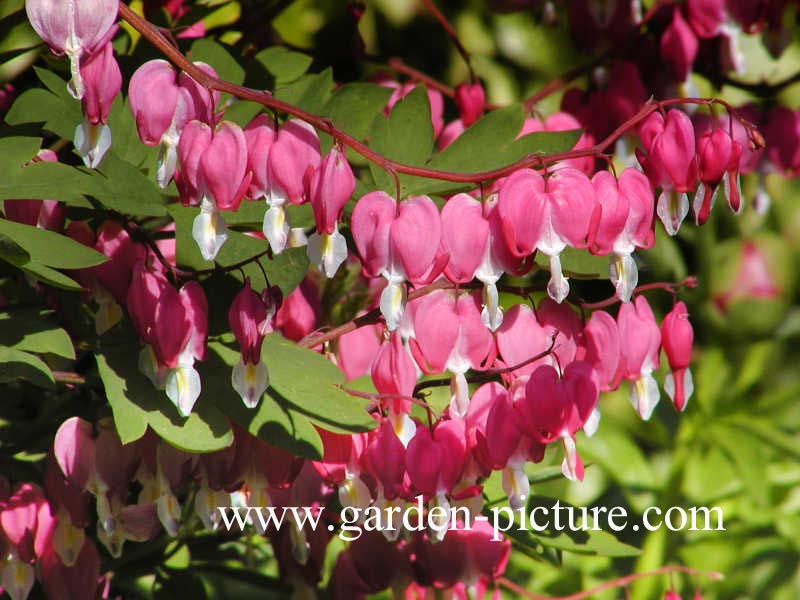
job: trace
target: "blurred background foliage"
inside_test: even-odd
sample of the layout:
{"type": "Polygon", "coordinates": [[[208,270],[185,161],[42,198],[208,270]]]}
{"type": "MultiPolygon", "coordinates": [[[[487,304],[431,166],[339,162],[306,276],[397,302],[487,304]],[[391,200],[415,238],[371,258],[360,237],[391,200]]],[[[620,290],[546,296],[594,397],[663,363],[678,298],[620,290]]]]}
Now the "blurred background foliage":
{"type": "MultiPolygon", "coordinates": [[[[659,598],[670,584],[690,598],[699,583],[706,600],[747,599],[796,600],[800,595],[800,308],[797,291],[797,265],[800,258],[800,181],[769,175],[765,183],[773,204],[764,215],[754,211],[755,174],[742,180],[747,203],[740,217],[718,209],[704,228],[685,226],[674,240],[659,232],[656,248],[639,256],[646,281],[679,281],[688,274],[697,275],[698,287],[680,294],[687,302],[696,334],[693,367],[696,391],[685,413],[678,417],[664,397],[651,422],[641,423],[627,402],[627,389],[601,397],[603,420],[597,435],[577,443],[589,467],[582,485],[559,479],[534,484],[535,494],[562,498],[579,506],[625,506],[631,515],[640,515],[647,506],[720,506],[724,512],[726,531],[623,531],[620,539],[642,550],[638,556],[610,558],[569,553],[513,552],[507,577],[535,593],[563,596],[629,573],[677,563],[726,574],[718,583],[678,576],[642,579],[630,589],[633,600],[659,598]]],[[[468,68],[436,21],[417,0],[369,0],[359,21],[353,17],[353,5],[337,0],[212,0],[195,4],[184,23],[203,18],[209,36],[228,46],[232,55],[249,55],[266,46],[280,44],[313,56],[312,72],[333,65],[337,82],[357,81],[386,68],[393,56],[450,86],[468,80],[468,68]]],[[[553,15],[544,14],[544,2],[522,11],[502,12],[516,2],[465,0],[438,3],[456,29],[493,104],[504,105],[524,99],[552,79],[595,58],[575,48],[560,1],[553,15]]],[[[256,573],[244,578],[215,554],[219,566],[203,565],[203,538],[193,542],[191,561],[185,553],[163,548],[166,561],[159,568],[174,575],[158,591],[156,597],[189,597],[199,584],[204,595],[222,598],[279,597],[284,591],[264,589],[272,581],[256,573]]],[[[34,76],[30,68],[39,55],[39,41],[18,11],[23,0],[0,1],[0,83],[12,82],[21,90],[34,76]]],[[[794,28],[792,41],[778,61],[770,58],[757,37],[746,37],[743,46],[749,64],[743,82],[779,81],[800,71],[800,28],[794,28]]],[[[756,97],[729,85],[716,90],[710,81],[695,74],[694,81],[702,95],[718,95],[737,105],[752,100],[768,105],[800,106],[800,85],[786,87],[778,96],[756,97]]],[[[259,566],[265,577],[276,569],[265,549],[233,541],[225,552],[259,566]]],[[[120,38],[131,68],[154,53],[126,29],[128,36],[120,38]]],[[[140,590],[152,585],[152,565],[138,565],[133,557],[128,564],[140,590]]],[[[535,106],[544,116],[558,109],[562,93],[555,93],[535,106]]],[[[656,291],[648,297],[663,317],[672,301],[666,293],[656,291]]],[[[606,284],[584,284],[579,291],[588,298],[608,296],[606,284]]],[[[26,415],[3,409],[3,422],[25,422],[26,415]]],[[[601,600],[621,597],[618,589],[595,595],[601,600]]],[[[556,458],[549,452],[545,463],[535,469],[545,471],[556,458]]],[[[334,539],[328,554],[334,556],[341,543],[334,539]]],[[[455,108],[448,102],[446,115],[455,117],[455,108]]],[[[577,79],[574,85],[587,86],[587,76],[577,79]]]]}

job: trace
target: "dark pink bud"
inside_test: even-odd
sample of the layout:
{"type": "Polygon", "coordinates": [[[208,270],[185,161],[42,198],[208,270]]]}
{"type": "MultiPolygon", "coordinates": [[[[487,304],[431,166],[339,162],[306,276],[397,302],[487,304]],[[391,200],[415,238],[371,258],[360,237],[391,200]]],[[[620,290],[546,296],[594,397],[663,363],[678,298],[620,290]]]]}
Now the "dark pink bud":
{"type": "Polygon", "coordinates": [[[660,44],[661,56],[672,73],[675,80],[683,83],[688,77],[698,52],[699,44],[695,34],[682,15],[680,7],[676,6],[673,11],[673,19],[662,35],[660,44]]]}
{"type": "Polygon", "coordinates": [[[266,443],[255,437],[252,441],[253,465],[266,479],[269,485],[275,488],[282,489],[288,488],[298,476],[304,464],[303,459],[295,456],[284,450],[266,443]]]}
{"type": "Polygon", "coordinates": [[[122,76],[114,54],[112,45],[109,41],[99,50],[93,54],[81,64],[81,73],[85,87],[85,91],[82,101],[83,112],[92,125],[105,124],[113,102],[121,90],[122,76]]]}
{"type": "Polygon", "coordinates": [[[311,179],[310,197],[318,233],[333,234],[337,222],[341,219],[342,209],[355,190],[355,177],[343,151],[335,146],[324,158],[320,166],[314,173],[311,179]]]}
{"type": "Polygon", "coordinates": [[[266,311],[260,297],[251,288],[249,278],[245,278],[244,286],[235,298],[228,311],[228,322],[240,348],[244,362],[250,364],[256,364],[260,362],[261,356],[261,347],[264,337],[260,331],[261,326],[266,317],[266,311]]]}
{"type": "Polygon", "coordinates": [[[693,339],[694,333],[685,304],[678,301],[673,308],[665,317],[661,325],[662,347],[667,357],[672,373],[672,381],[664,385],[678,410],[683,410],[693,387],[691,383],[691,376],[687,374],[691,359],[693,339]]]}
{"type": "Polygon", "coordinates": [[[460,112],[460,118],[463,123],[464,127],[468,127],[473,123],[479,119],[483,112],[485,105],[485,94],[483,86],[479,83],[473,84],[462,84],[456,87],[454,100],[460,112]]]}
{"type": "Polygon", "coordinates": [[[730,134],[725,129],[717,128],[703,132],[697,141],[697,149],[699,165],[699,177],[702,182],[714,186],[720,182],[730,163],[733,143],[730,134]]]}
{"type": "Polygon", "coordinates": [[[689,366],[692,356],[692,343],[694,339],[694,331],[689,320],[689,315],[683,302],[677,302],[661,323],[661,345],[672,369],[683,369],[689,366]]]}
{"type": "Polygon", "coordinates": [[[189,337],[186,347],[196,360],[205,360],[207,335],[208,331],[208,304],[203,289],[197,281],[190,281],[183,285],[179,293],[180,300],[185,310],[186,315],[191,325],[189,337]]]}
{"type": "Polygon", "coordinates": [[[473,404],[480,403],[485,398],[490,401],[490,409],[487,417],[484,431],[477,434],[477,454],[481,462],[487,470],[496,470],[505,468],[509,460],[519,446],[522,433],[517,424],[518,420],[514,410],[514,406],[507,391],[499,383],[494,382],[484,385],[476,390],[470,402],[470,409],[473,404]]]}

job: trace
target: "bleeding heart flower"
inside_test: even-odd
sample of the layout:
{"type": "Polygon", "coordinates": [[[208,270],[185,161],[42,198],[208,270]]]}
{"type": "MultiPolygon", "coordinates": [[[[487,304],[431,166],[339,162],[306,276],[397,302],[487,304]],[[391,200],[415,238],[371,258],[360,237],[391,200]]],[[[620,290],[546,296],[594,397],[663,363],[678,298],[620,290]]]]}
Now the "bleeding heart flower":
{"type": "Polygon", "coordinates": [[[228,319],[231,330],[239,343],[241,354],[239,362],[234,366],[231,379],[233,388],[237,391],[248,408],[255,408],[269,384],[269,376],[267,367],[261,360],[261,350],[267,321],[273,317],[276,307],[271,307],[273,314],[268,316],[267,310],[260,296],[252,290],[249,278],[245,278],[244,286],[238,294],[229,308],[228,319]]]}
{"type": "Polygon", "coordinates": [[[599,171],[592,179],[598,203],[590,225],[589,240],[590,251],[596,254],[613,254],[610,258],[609,276],[618,296],[623,302],[629,301],[638,281],[638,267],[631,255],[636,248],[645,249],[652,247],[654,242],[653,221],[654,217],[653,194],[647,178],[636,169],[628,168],[623,171],[617,180],[609,171],[599,171]]]}
{"type": "Polygon", "coordinates": [[[340,266],[347,258],[347,247],[345,239],[338,230],[338,223],[341,218],[344,206],[355,190],[355,177],[343,151],[335,146],[324,158],[320,166],[313,174],[310,185],[310,200],[314,213],[316,225],[316,233],[311,235],[308,241],[308,257],[328,278],[332,278],[340,266]]]}
{"type": "Polygon", "coordinates": [[[665,317],[661,325],[661,343],[672,371],[665,377],[664,388],[677,410],[683,411],[693,391],[693,383],[690,368],[691,354],[694,335],[685,303],[677,302],[673,308],[665,317]]]}
{"type": "Polygon", "coordinates": [[[114,99],[119,93],[122,83],[122,76],[113,52],[112,44],[108,42],[102,48],[81,63],[80,70],[86,90],[82,99],[82,106],[85,117],[84,121],[76,127],[74,139],[76,148],[83,159],[85,165],[90,168],[95,168],[100,164],[111,145],[111,131],[106,123],[114,99]]]}
{"type": "Polygon", "coordinates": [[[651,309],[644,296],[637,296],[633,302],[621,304],[617,318],[617,324],[619,329],[621,358],[620,366],[624,378],[632,382],[629,398],[640,417],[644,420],[648,420],[659,400],[659,392],[657,384],[651,372],[658,368],[658,355],[661,342],[661,334],[651,309]]]}
{"type": "Polygon", "coordinates": [[[421,355],[420,365],[423,369],[433,372],[448,371],[452,372],[450,412],[451,416],[462,417],[466,415],[469,399],[468,386],[465,375],[469,369],[481,368],[485,362],[493,361],[494,345],[492,335],[483,325],[480,314],[480,306],[474,294],[463,294],[455,295],[447,291],[439,290],[426,295],[415,308],[414,319],[415,339],[412,343],[412,348],[418,347],[421,355]]]}
{"type": "Polygon", "coordinates": [[[70,62],[72,78],[68,86],[69,93],[76,99],[82,99],[85,90],[80,68],[82,57],[92,54],[113,36],[116,31],[115,23],[118,13],[118,3],[114,0],[70,0],[54,2],[50,0],[26,0],[25,6],[28,17],[36,33],[46,42],[53,52],[66,55],[70,62]]]}
{"type": "Polygon", "coordinates": [[[583,480],[583,465],[576,451],[574,436],[576,432],[582,428],[591,417],[599,396],[599,386],[596,372],[587,362],[575,361],[567,365],[561,377],[553,366],[540,366],[531,375],[525,387],[525,396],[517,402],[515,406],[523,432],[546,444],[551,443],[560,439],[564,445],[565,457],[562,463],[562,471],[564,476],[572,480],[583,480]]]}

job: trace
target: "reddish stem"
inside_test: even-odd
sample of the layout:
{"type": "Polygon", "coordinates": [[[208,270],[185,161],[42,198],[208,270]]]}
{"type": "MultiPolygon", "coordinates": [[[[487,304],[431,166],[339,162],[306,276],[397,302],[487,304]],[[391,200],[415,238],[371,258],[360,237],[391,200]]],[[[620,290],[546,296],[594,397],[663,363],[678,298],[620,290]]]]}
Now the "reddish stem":
{"type": "MultiPolygon", "coordinates": [[[[689,276],[682,281],[677,283],[659,282],[641,285],[636,287],[633,292],[637,294],[652,290],[659,289],[667,291],[674,295],[677,288],[683,287],[692,288],[696,287],[697,281],[694,276],[689,276]]],[[[593,310],[608,307],[621,301],[615,296],[593,303],[581,303],[580,308],[586,310],[593,310]]]]}
{"type": "MultiPolygon", "coordinates": [[[[307,336],[298,342],[299,347],[312,348],[337,338],[362,326],[378,323],[380,320],[381,314],[379,309],[375,309],[363,315],[336,327],[324,333],[314,334],[307,336]]],[[[445,289],[454,287],[453,284],[445,280],[438,280],[433,283],[413,291],[408,296],[408,300],[412,300],[439,289],[445,289]]]]}
{"type": "Polygon", "coordinates": [[[388,60],[387,66],[392,70],[407,76],[411,79],[425,84],[428,88],[437,90],[445,96],[450,98],[454,98],[455,92],[453,88],[408,65],[401,59],[397,57],[393,57],[388,60]]]}
{"type": "Polygon", "coordinates": [[[268,92],[255,90],[212,77],[198,68],[170,43],[157,28],[135,13],[121,1],[119,7],[121,17],[176,65],[205,87],[227,93],[242,99],[257,103],[276,111],[282,112],[303,120],[319,130],[332,136],[340,143],[350,148],[368,160],[392,174],[404,174],[456,183],[475,184],[504,177],[522,168],[543,168],[552,163],[575,158],[599,156],[629,129],[636,126],[654,111],[678,104],[721,104],[731,111],[731,106],[722,100],[695,98],[666,100],[658,102],[649,100],[638,113],[593,147],[547,155],[531,154],[502,168],[472,173],[458,173],[409,165],[388,159],[338,128],[327,118],[306,111],[286,102],[276,99],[268,92]]]}

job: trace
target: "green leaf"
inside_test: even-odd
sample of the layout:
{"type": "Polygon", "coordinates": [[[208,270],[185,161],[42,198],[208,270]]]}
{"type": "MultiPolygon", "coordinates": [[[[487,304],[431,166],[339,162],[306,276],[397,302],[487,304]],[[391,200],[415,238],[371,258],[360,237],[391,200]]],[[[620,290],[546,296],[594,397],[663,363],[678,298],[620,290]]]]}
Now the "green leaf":
{"type": "MultiPolygon", "coordinates": [[[[605,279],[608,273],[609,261],[608,256],[599,256],[591,254],[588,250],[580,250],[575,248],[567,247],[560,255],[560,259],[563,272],[566,276],[578,279],[595,279],[600,278],[605,279]]],[[[537,252],[535,260],[539,266],[549,271],[550,265],[548,256],[537,252]]]]}
{"type": "Polygon", "coordinates": [[[11,125],[18,125],[26,123],[44,123],[44,129],[52,132],[64,139],[71,140],[74,136],[76,126],[82,121],[83,117],[81,111],[80,104],[69,97],[66,91],[66,82],[48,71],[43,69],[36,69],[39,75],[46,73],[44,77],[54,84],[50,77],[61,82],[63,86],[64,96],[44,89],[38,88],[26,90],[15,101],[6,117],[6,122],[11,125]]]}
{"type": "Polygon", "coordinates": [[[714,439],[733,462],[738,475],[749,494],[758,505],[767,506],[769,502],[769,489],[767,482],[765,466],[767,462],[763,447],[763,442],[743,429],[726,427],[720,424],[716,424],[710,430],[714,439]]]}
{"type": "Polygon", "coordinates": [[[46,162],[38,162],[22,168],[5,170],[4,175],[0,180],[0,197],[12,199],[47,199],[58,200],[72,206],[77,206],[85,208],[92,208],[91,204],[86,200],[85,195],[93,195],[96,191],[96,185],[92,175],[87,174],[74,167],[60,163],[46,162]]]}
{"type": "Polygon", "coordinates": [[[41,146],[41,138],[31,137],[12,136],[8,137],[0,138],[0,163],[3,169],[16,168],[22,167],[36,156],[41,146]]]}
{"type": "Polygon", "coordinates": [[[265,49],[256,54],[254,58],[272,77],[277,84],[293,82],[305,74],[313,61],[312,57],[298,52],[292,51],[280,46],[275,46],[265,49]]]}
{"type": "Polygon", "coordinates": [[[32,354],[18,349],[0,346],[0,383],[6,383],[21,379],[28,381],[40,387],[49,388],[54,387],[54,380],[50,368],[40,359],[32,354]]]}
{"type": "Polygon", "coordinates": [[[342,433],[350,433],[372,430],[376,424],[359,401],[342,390],[340,386],[344,383],[344,376],[340,370],[323,356],[314,351],[302,348],[276,334],[270,334],[265,339],[262,348],[262,358],[270,369],[270,386],[287,406],[305,415],[313,422],[330,431],[342,433]]]}
{"type": "MultiPolygon", "coordinates": [[[[467,129],[446,148],[432,157],[425,167],[458,173],[473,173],[497,169],[511,164],[529,155],[545,155],[571,150],[580,136],[580,130],[557,132],[535,132],[517,139],[524,122],[524,113],[521,105],[513,105],[489,112],[467,129]]],[[[416,178],[407,193],[438,193],[473,187],[473,185],[416,178]]]]}
{"type": "Polygon", "coordinates": [[[435,169],[460,172],[467,172],[487,170],[504,166],[510,162],[511,148],[523,126],[524,114],[521,105],[515,104],[504,108],[489,112],[467,129],[446,148],[432,158],[428,166],[435,169]]]}
{"type": "MultiPolygon", "coordinates": [[[[260,292],[265,286],[261,269],[263,268],[271,285],[278,285],[285,299],[302,281],[308,270],[309,262],[305,248],[289,248],[270,259],[266,254],[257,260],[261,268],[254,262],[243,267],[244,275],[250,278],[254,290],[260,292]]],[[[243,281],[242,272],[236,270],[231,273],[236,279],[243,281]]]]}
{"type": "Polygon", "coordinates": [[[60,328],[52,322],[48,322],[54,313],[50,311],[41,311],[33,309],[24,309],[5,312],[0,312],[0,344],[21,350],[41,354],[49,353],[69,359],[75,359],[75,352],[71,339],[64,329],[60,328]]]}
{"type": "Polygon", "coordinates": [[[280,96],[300,108],[309,112],[317,114],[321,112],[329,99],[334,88],[333,71],[329,68],[317,74],[306,75],[292,84],[275,92],[276,97],[280,96]]]}
{"type": "Polygon", "coordinates": [[[339,127],[357,139],[365,139],[368,135],[374,119],[381,114],[393,91],[385,86],[368,83],[348,83],[339,88],[327,103],[322,114],[327,116],[339,127]]]}
{"type": "Polygon", "coordinates": [[[251,201],[247,200],[242,202],[236,211],[231,211],[225,210],[220,212],[228,225],[244,225],[257,226],[259,231],[262,226],[264,215],[267,209],[266,203],[262,200],[257,200],[251,201]]]}
{"type": "Polygon", "coordinates": [[[30,261],[30,256],[27,251],[6,235],[0,234],[0,259],[18,267],[30,261]]]}
{"type": "MultiPolygon", "coordinates": [[[[214,267],[214,262],[204,260],[192,235],[192,225],[194,220],[199,213],[199,208],[170,205],[167,210],[175,222],[176,226],[176,248],[178,264],[196,269],[209,269],[214,267]]],[[[237,264],[266,251],[269,244],[264,240],[243,234],[229,229],[227,240],[216,257],[216,263],[223,267],[237,264]]]]}
{"type": "Polygon", "coordinates": [[[51,286],[68,291],[84,291],[84,287],[71,278],[58,271],[40,263],[30,261],[21,266],[22,271],[33,278],[51,286]]]}
{"type": "Polygon", "coordinates": [[[237,100],[225,108],[225,120],[233,122],[243,128],[257,115],[263,110],[263,106],[257,103],[248,101],[237,100]]]}
{"type": "Polygon", "coordinates": [[[193,43],[189,53],[191,60],[204,62],[212,66],[218,74],[219,78],[238,85],[244,81],[244,70],[228,51],[224,46],[208,38],[198,38],[193,43]]]}
{"type": "MultiPolygon", "coordinates": [[[[370,134],[370,147],[385,157],[405,164],[422,166],[429,158],[434,146],[433,127],[431,120],[430,103],[424,86],[420,85],[395,104],[388,118],[379,116],[374,119],[370,134]]],[[[395,182],[389,174],[374,163],[370,163],[370,170],[377,187],[393,194],[395,193],[395,182]]],[[[400,196],[407,196],[415,187],[415,179],[404,175],[399,176],[401,187],[400,196]]]]}
{"type": "MultiPolygon", "coordinates": [[[[155,172],[155,162],[158,151],[157,147],[148,147],[141,143],[133,116],[127,102],[120,95],[115,99],[107,121],[112,133],[112,150],[119,159],[137,167],[141,167],[148,163],[155,172]]],[[[102,166],[106,167],[107,160],[103,160],[102,166]]]]}
{"type": "Polygon", "coordinates": [[[724,354],[720,348],[711,347],[705,350],[702,354],[700,360],[696,361],[695,384],[696,394],[698,402],[708,414],[713,415],[717,406],[728,388],[731,366],[726,360],[724,354]]]}
{"type": "MultiPolygon", "coordinates": [[[[789,454],[797,460],[800,460],[800,439],[796,435],[792,435],[778,428],[777,424],[768,419],[756,417],[750,414],[744,414],[740,415],[733,415],[725,418],[723,422],[729,424],[742,428],[760,438],[765,443],[776,449],[789,454]]],[[[792,403],[796,402],[796,395],[792,395],[792,403]]]]}
{"type": "Polygon", "coordinates": [[[155,390],[151,383],[138,369],[138,349],[130,339],[126,344],[116,340],[112,343],[104,343],[101,354],[96,355],[97,366],[111,407],[117,430],[123,443],[128,443],[140,438],[146,431],[148,425],[161,437],[177,448],[191,452],[211,452],[227,447],[232,443],[233,437],[227,418],[216,407],[207,393],[200,396],[189,418],[181,417],[163,391],[155,390]]]}
{"type": "Polygon", "coordinates": [[[114,151],[110,151],[106,155],[100,167],[94,171],[94,179],[97,185],[97,190],[94,194],[101,203],[108,208],[127,215],[146,217],[150,216],[157,217],[166,215],[167,211],[164,205],[164,199],[154,183],[141,173],[138,168],[118,157],[114,151]]]}
{"type": "Polygon", "coordinates": [[[79,269],[94,266],[107,261],[106,256],[63,235],[50,231],[0,218],[0,233],[12,239],[27,251],[30,256],[30,261],[51,267],[69,269],[79,269]]]}
{"type": "Polygon", "coordinates": [[[775,363],[774,359],[776,350],[776,344],[771,340],[764,340],[766,341],[753,342],[748,349],[744,359],[739,369],[738,375],[735,382],[734,387],[738,393],[742,394],[762,381],[769,368],[775,363]]]}
{"type": "Polygon", "coordinates": [[[624,493],[633,497],[631,502],[637,510],[642,511],[654,502],[655,498],[653,492],[656,488],[656,480],[650,465],[639,446],[631,437],[629,433],[608,419],[604,419],[603,424],[596,434],[580,441],[580,451],[584,459],[598,464],[620,484],[624,493]]]}

